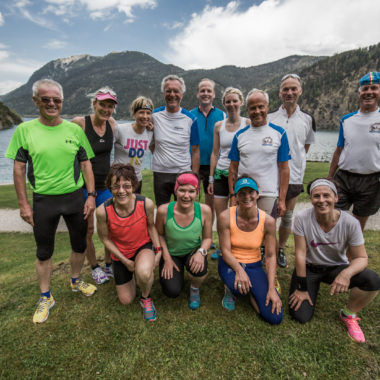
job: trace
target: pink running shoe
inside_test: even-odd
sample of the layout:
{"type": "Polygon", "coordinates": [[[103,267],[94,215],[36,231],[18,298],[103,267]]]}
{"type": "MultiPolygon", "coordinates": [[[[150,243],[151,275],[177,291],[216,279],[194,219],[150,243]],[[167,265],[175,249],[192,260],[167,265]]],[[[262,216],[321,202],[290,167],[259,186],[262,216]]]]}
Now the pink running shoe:
{"type": "Polygon", "coordinates": [[[365,343],[365,338],[364,334],[359,325],[358,322],[361,319],[357,317],[348,316],[344,316],[342,310],[339,315],[340,318],[342,322],[346,325],[348,332],[349,336],[356,342],[361,343],[365,343]]]}

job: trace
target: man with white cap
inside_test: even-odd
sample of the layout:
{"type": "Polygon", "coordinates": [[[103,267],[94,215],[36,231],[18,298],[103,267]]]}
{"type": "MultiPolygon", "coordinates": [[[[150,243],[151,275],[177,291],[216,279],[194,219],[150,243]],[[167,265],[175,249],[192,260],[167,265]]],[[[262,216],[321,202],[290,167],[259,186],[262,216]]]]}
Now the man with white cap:
{"type": "Polygon", "coordinates": [[[380,206],[380,110],[378,105],[380,96],[380,72],[370,72],[359,80],[359,96],[360,106],[359,110],[343,116],[340,122],[339,139],[331,163],[328,178],[334,178],[338,186],[338,193],[339,199],[335,207],[345,210],[349,209],[353,204],[353,215],[358,219],[363,230],[369,217],[377,212],[380,206]]]}

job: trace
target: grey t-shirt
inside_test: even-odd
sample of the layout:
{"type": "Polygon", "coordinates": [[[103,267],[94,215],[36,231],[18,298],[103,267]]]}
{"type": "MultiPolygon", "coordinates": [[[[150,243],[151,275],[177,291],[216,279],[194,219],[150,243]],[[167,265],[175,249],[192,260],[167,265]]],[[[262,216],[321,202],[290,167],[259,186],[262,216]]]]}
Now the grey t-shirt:
{"type": "Polygon", "coordinates": [[[300,211],[295,217],[293,231],[294,234],[305,238],[307,246],[306,259],[306,263],[310,264],[328,266],[334,266],[349,263],[346,254],[346,249],[350,246],[358,246],[364,244],[364,238],[358,221],[351,215],[344,211],[340,211],[340,216],[336,225],[328,232],[324,232],[316,220],[314,207],[300,211]]]}

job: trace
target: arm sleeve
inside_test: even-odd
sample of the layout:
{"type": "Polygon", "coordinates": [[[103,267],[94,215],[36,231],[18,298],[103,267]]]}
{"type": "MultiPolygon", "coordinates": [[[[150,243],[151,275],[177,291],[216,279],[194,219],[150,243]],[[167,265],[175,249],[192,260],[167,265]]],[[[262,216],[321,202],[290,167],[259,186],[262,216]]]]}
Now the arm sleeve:
{"type": "Polygon", "coordinates": [[[7,150],[5,154],[5,157],[10,158],[10,159],[26,163],[28,159],[28,149],[27,144],[22,141],[24,140],[22,137],[21,130],[18,126],[15,131],[8,146],[7,150]]]}
{"type": "Polygon", "coordinates": [[[198,125],[197,119],[195,119],[192,124],[191,126],[190,143],[191,146],[195,146],[200,144],[200,140],[199,136],[198,125]]]}
{"type": "Polygon", "coordinates": [[[238,148],[238,139],[236,133],[233,139],[230,151],[228,155],[228,157],[230,160],[239,162],[240,160],[240,154],[238,148]]]}
{"type": "Polygon", "coordinates": [[[284,132],[281,137],[281,144],[278,151],[277,161],[279,162],[283,162],[287,161],[291,159],[290,152],[287,135],[285,131],[284,132]]]}
{"type": "Polygon", "coordinates": [[[344,148],[344,138],[343,127],[343,123],[341,120],[340,124],[339,135],[337,145],[339,147],[344,148]]]}
{"type": "Polygon", "coordinates": [[[299,236],[305,236],[305,235],[304,231],[301,217],[299,213],[295,215],[295,217],[293,225],[293,233],[299,236]]]}
{"type": "Polygon", "coordinates": [[[305,144],[310,144],[315,142],[316,125],[315,122],[314,118],[311,115],[310,117],[310,129],[305,141],[305,144]]]}
{"type": "Polygon", "coordinates": [[[348,244],[350,246],[359,246],[364,244],[364,239],[362,231],[360,225],[359,221],[355,219],[354,219],[350,221],[350,225],[349,227],[350,231],[348,235],[349,239],[348,244]]]}

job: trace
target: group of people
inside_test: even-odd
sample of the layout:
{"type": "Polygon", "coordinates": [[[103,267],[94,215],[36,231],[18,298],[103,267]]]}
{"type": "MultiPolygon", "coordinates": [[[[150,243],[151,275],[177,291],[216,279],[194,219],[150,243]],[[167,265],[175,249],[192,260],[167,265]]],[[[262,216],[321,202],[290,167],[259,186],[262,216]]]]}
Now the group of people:
{"type": "MultiPolygon", "coordinates": [[[[214,106],[215,82],[207,78],[200,80],[197,92],[199,106],[188,112],[180,106],[186,89],[184,80],[176,75],[167,75],[160,83],[166,106],[155,109],[151,100],[140,95],[131,105],[132,123],[118,124],[112,116],[118,104],[117,94],[107,86],[91,94],[92,114],[74,118],[71,123],[61,118],[63,92],[60,84],[50,79],[38,80],[33,86],[33,100],[40,113],[40,118],[19,124],[5,155],[14,160],[14,181],[22,218],[32,225],[37,246],[36,268],[40,287],[40,299],[33,318],[34,323],[44,323],[54,302],[50,287],[55,232],[61,214],[67,224],[71,246],[71,289],[90,297],[97,287],[82,280],[80,274],[86,253],[96,284],[101,284],[114,277],[118,298],[122,304],[129,304],[136,298],[136,284],[141,292],[140,302],[145,320],[154,321],[158,316],[150,294],[154,279],[154,270],[158,265],[161,288],[166,296],[176,298],[183,289],[185,267],[190,279],[189,306],[193,311],[201,306],[200,288],[208,273],[207,253],[212,245],[212,224],[216,213],[219,247],[211,257],[218,260],[218,271],[225,287],[222,305],[228,310],[234,310],[237,296],[247,295],[254,308],[264,320],[272,324],[281,324],[283,313],[276,274],[277,266],[287,267],[285,248],[293,223],[293,211],[303,186],[307,150],[315,140],[316,127],[313,117],[299,108],[298,101],[302,93],[301,77],[289,73],[281,79],[279,93],[282,104],[276,112],[269,113],[269,96],[264,90],[252,89],[245,99],[248,118],[240,116],[245,97],[239,89],[228,86],[221,97],[225,112],[214,106]],[[148,148],[153,154],[152,165],[157,214],[154,218],[154,202],[140,194],[143,188],[141,166],[148,148]],[[98,264],[92,239],[95,207],[98,233],[105,247],[105,265],[103,269],[98,264]],[[33,194],[33,208],[27,199],[25,179],[26,172],[33,194]],[[196,201],[202,182],[205,195],[205,205],[196,201]],[[281,217],[278,242],[276,236],[276,217],[281,217]],[[111,166],[110,154],[114,146],[114,161],[111,166]]],[[[331,295],[351,290],[348,303],[339,314],[351,337],[358,342],[366,341],[355,314],[372,301],[380,288],[380,277],[369,269],[362,231],[368,218],[380,209],[380,111],[378,105],[380,94],[380,72],[370,72],[359,81],[360,110],[341,119],[338,145],[332,160],[328,178],[313,180],[308,189],[313,207],[297,214],[294,221],[295,267],[291,281],[289,301],[290,316],[303,323],[309,321],[313,314],[320,282],[331,284],[331,295]],[[345,212],[353,204],[353,216],[345,212]]]]}

